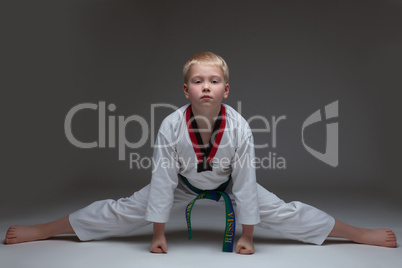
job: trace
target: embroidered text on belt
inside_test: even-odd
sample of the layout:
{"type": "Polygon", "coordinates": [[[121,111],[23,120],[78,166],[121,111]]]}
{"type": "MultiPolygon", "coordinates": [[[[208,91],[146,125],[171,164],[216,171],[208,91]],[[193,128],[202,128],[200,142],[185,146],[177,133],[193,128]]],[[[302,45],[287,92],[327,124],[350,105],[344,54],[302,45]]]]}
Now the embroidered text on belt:
{"type": "Polygon", "coordinates": [[[191,201],[187,206],[185,211],[188,230],[189,235],[189,239],[192,239],[191,218],[191,212],[194,205],[197,200],[202,199],[209,199],[219,201],[222,196],[225,202],[226,222],[226,226],[223,244],[223,252],[233,252],[233,248],[235,233],[235,215],[232,203],[230,198],[228,194],[224,192],[231,179],[231,175],[226,182],[222,184],[215,190],[201,190],[197,188],[190,184],[188,180],[182,175],[178,174],[179,176],[189,189],[198,194],[198,196],[191,201]]]}

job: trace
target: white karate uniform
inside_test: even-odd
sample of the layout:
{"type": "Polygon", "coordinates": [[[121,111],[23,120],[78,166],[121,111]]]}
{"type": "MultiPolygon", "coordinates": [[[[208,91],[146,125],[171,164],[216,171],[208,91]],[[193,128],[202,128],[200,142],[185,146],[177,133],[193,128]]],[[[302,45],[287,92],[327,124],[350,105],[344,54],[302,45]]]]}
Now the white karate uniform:
{"type": "Polygon", "coordinates": [[[245,119],[231,107],[227,105],[222,105],[222,121],[220,131],[216,136],[214,146],[216,150],[211,150],[212,171],[197,172],[197,164],[201,158],[197,149],[195,137],[190,134],[187,114],[191,109],[188,104],[169,115],[162,123],[158,133],[153,157],[154,163],[151,183],[130,197],[117,200],[108,200],[98,201],[69,215],[70,223],[80,240],[93,240],[116,236],[123,236],[130,235],[136,229],[152,222],[168,222],[171,210],[184,209],[186,205],[197,196],[178,177],[178,173],[187,178],[191,185],[203,190],[212,190],[217,188],[232,175],[232,180],[227,189],[234,204],[237,223],[242,224],[255,225],[277,231],[285,237],[310,243],[321,244],[326,238],[332,229],[335,222],[334,218],[322,211],[300,202],[294,202],[286,203],[256,183],[255,168],[250,164],[254,156],[253,139],[251,131],[245,119]]]}

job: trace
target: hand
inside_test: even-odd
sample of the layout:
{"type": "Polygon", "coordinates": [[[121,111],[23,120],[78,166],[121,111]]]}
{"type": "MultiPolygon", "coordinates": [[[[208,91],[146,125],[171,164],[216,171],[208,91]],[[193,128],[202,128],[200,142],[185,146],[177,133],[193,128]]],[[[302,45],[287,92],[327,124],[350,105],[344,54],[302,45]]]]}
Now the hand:
{"type": "Polygon", "coordinates": [[[150,252],[153,253],[167,253],[168,248],[167,246],[166,237],[163,235],[155,236],[154,234],[154,236],[151,243],[150,252]]]}
{"type": "Polygon", "coordinates": [[[165,225],[165,223],[162,223],[154,222],[153,227],[153,238],[151,243],[150,252],[155,253],[167,253],[168,247],[167,249],[167,244],[165,235],[164,231],[165,225]]]}
{"type": "Polygon", "coordinates": [[[243,254],[253,254],[254,252],[254,245],[252,239],[252,237],[244,235],[242,235],[238,241],[236,247],[236,253],[243,254]]]}

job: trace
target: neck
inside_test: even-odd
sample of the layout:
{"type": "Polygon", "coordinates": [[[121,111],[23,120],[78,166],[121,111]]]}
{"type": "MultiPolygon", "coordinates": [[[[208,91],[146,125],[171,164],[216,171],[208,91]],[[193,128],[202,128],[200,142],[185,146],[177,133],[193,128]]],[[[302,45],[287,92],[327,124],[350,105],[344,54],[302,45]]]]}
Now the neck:
{"type": "Polygon", "coordinates": [[[197,123],[197,125],[200,129],[207,128],[213,128],[216,120],[218,116],[221,109],[221,108],[220,104],[218,107],[214,108],[211,107],[207,109],[198,109],[192,105],[192,111],[197,123]]]}

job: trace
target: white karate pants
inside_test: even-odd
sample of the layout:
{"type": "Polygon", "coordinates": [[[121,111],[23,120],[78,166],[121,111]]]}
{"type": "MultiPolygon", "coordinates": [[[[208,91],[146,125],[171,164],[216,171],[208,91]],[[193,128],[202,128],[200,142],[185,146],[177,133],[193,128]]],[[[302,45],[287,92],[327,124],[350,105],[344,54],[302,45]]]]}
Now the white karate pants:
{"type": "MultiPolygon", "coordinates": [[[[96,240],[112,237],[123,236],[128,236],[136,229],[151,223],[144,219],[146,210],[149,191],[149,185],[134,193],[131,197],[116,200],[107,200],[97,201],[84,208],[77,211],[69,215],[69,221],[76,234],[81,241],[96,240]]],[[[275,195],[258,184],[258,200],[260,211],[260,217],[261,221],[257,226],[273,230],[278,232],[284,237],[308,243],[321,245],[333,228],[335,221],[333,217],[318,209],[298,201],[286,203],[275,195]]],[[[174,200],[172,211],[179,209],[184,210],[187,204],[197,196],[180,183],[174,193],[174,200]]],[[[235,203],[232,194],[231,196],[235,207],[235,203]]]]}

